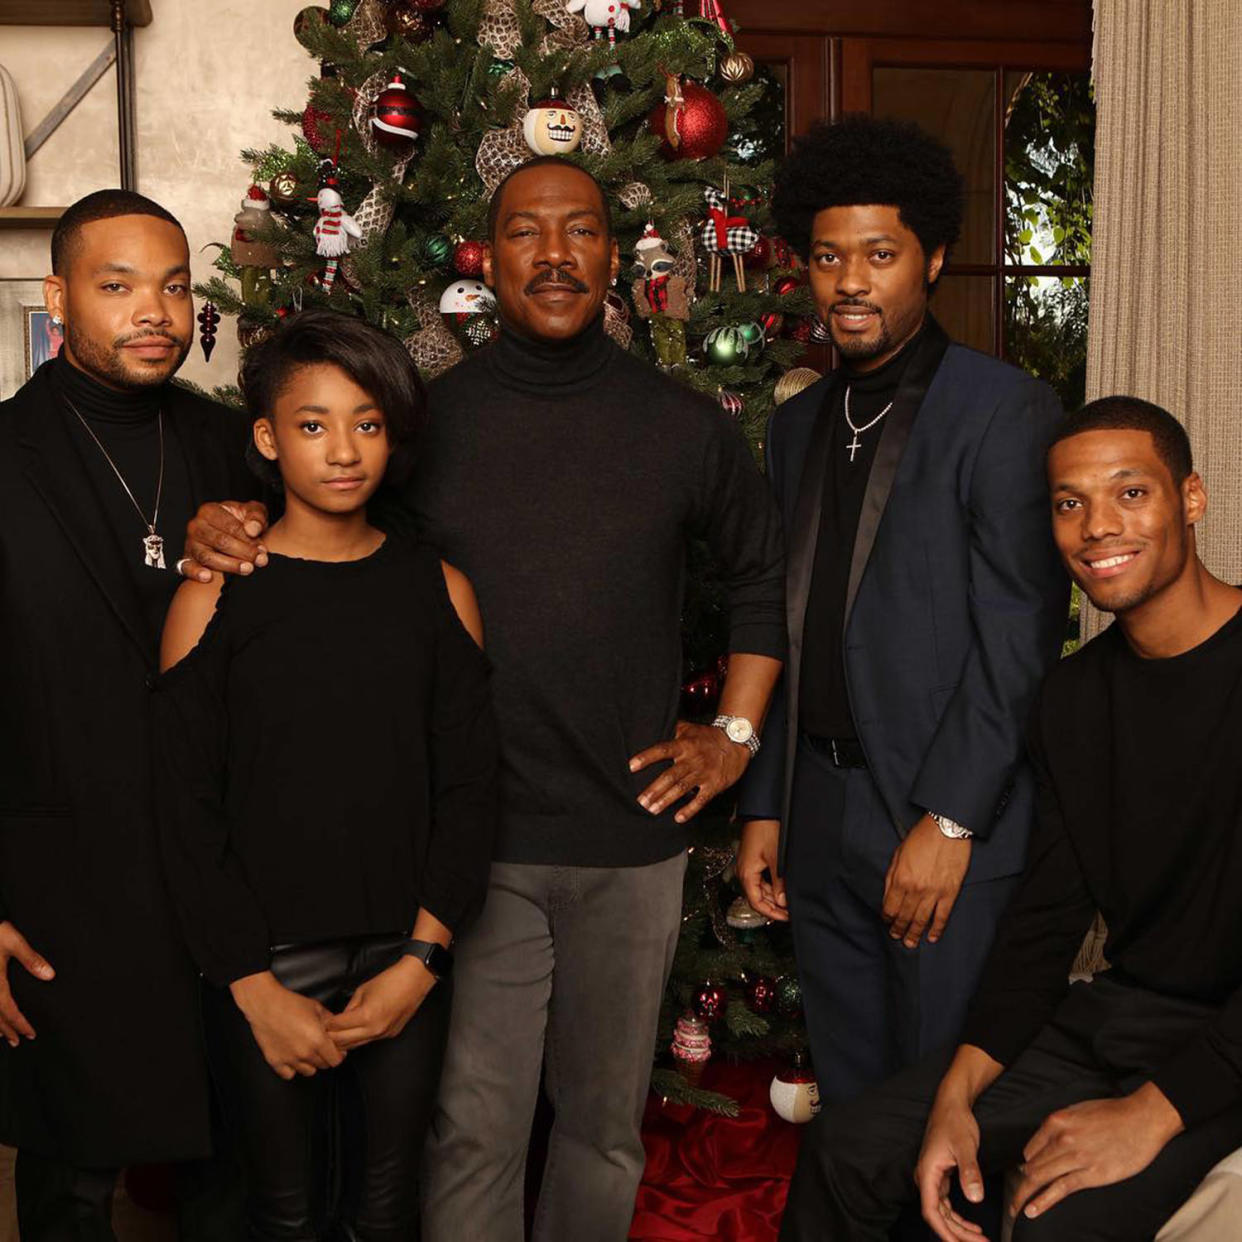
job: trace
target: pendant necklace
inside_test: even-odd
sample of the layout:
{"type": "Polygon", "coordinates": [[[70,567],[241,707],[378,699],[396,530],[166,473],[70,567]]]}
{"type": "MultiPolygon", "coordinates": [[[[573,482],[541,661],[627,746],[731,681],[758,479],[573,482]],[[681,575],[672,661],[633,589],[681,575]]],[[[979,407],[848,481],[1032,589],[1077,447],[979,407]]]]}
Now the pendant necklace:
{"type": "Polygon", "coordinates": [[[87,421],[66,397],[66,403],[93,440],[108,463],[140,517],[147,531],[143,539],[144,565],[162,570],[166,567],[163,550],[164,540],[156,531],[162,494],[165,456],[161,409],[157,417],[159,435],[160,463],[153,514],[149,521],[114,461],[87,421]]]}
{"type": "Polygon", "coordinates": [[[850,415],[850,397],[851,389],[848,385],[845,392],[844,405],[845,420],[853,434],[853,438],[848,447],[850,455],[850,463],[854,461],[857,450],[861,447],[860,434],[866,431],[879,422],[891,409],[894,403],[890,401],[872,420],[860,427],[855,425],[850,415]]]}

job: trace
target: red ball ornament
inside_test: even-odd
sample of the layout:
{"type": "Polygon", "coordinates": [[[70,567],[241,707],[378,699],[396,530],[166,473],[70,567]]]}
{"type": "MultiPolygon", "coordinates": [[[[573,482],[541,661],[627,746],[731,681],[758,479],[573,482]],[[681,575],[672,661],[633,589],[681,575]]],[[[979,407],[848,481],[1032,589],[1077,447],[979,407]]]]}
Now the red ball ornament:
{"type": "Polygon", "coordinates": [[[408,153],[416,142],[422,127],[422,111],[418,100],[409,93],[398,73],[375,99],[371,124],[372,134],[379,145],[398,153],[408,153]]]}
{"type": "Polygon", "coordinates": [[[760,316],[760,323],[764,332],[764,336],[767,341],[772,341],[779,335],[784,323],[784,315],[778,312],[768,312],[760,316]]]}
{"type": "Polygon", "coordinates": [[[804,317],[798,319],[789,331],[790,338],[800,343],[805,344],[809,343],[811,339],[811,325],[809,319],[804,317]]]}
{"type": "Polygon", "coordinates": [[[463,276],[474,277],[480,276],[483,271],[484,245],[481,241],[467,240],[457,243],[453,253],[453,262],[455,270],[463,276]]]}
{"type": "Polygon", "coordinates": [[[744,255],[744,263],[747,268],[756,269],[764,269],[771,266],[772,254],[772,242],[767,236],[761,234],[754,247],[744,255]]]}
{"type": "Polygon", "coordinates": [[[715,1020],[723,1014],[726,999],[724,990],[714,983],[707,981],[699,989],[694,999],[694,1010],[701,1019],[710,1022],[715,1020]]]}
{"type": "Polygon", "coordinates": [[[312,104],[308,104],[302,115],[301,125],[303,136],[315,152],[320,155],[327,155],[332,149],[335,135],[330,116],[312,104]]]}
{"type": "Polygon", "coordinates": [[[748,985],[746,997],[748,1005],[753,1012],[760,1015],[765,1015],[773,1011],[776,999],[776,989],[774,980],[760,975],[748,985]]]}
{"type": "Polygon", "coordinates": [[[666,158],[699,160],[715,156],[721,149],[728,134],[728,118],[722,103],[712,92],[693,82],[688,81],[678,86],[670,84],[666,100],[657,105],[649,117],[649,129],[663,139],[662,152],[666,158]]]}
{"type": "Polygon", "coordinates": [[[800,281],[795,277],[791,275],[787,275],[777,279],[773,286],[773,291],[779,296],[785,296],[800,287],[800,281]]]}

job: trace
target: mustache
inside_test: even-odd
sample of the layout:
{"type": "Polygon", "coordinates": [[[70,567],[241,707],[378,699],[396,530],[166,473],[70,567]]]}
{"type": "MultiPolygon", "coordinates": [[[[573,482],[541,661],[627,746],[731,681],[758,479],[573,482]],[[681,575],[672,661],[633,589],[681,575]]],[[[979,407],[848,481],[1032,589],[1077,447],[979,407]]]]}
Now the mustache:
{"type": "Polygon", "coordinates": [[[114,341],[114,346],[119,348],[149,338],[171,341],[178,346],[184,348],[187,344],[187,339],[170,330],[145,330],[126,335],[118,338],[114,341]]]}
{"type": "Polygon", "coordinates": [[[589,286],[570,273],[560,269],[547,269],[533,278],[526,286],[524,292],[529,295],[545,285],[562,285],[576,292],[585,294],[589,292],[589,286]]]}
{"type": "Polygon", "coordinates": [[[833,303],[831,310],[835,312],[839,309],[848,308],[855,308],[864,309],[879,314],[883,314],[882,308],[861,298],[845,298],[833,303]]]}

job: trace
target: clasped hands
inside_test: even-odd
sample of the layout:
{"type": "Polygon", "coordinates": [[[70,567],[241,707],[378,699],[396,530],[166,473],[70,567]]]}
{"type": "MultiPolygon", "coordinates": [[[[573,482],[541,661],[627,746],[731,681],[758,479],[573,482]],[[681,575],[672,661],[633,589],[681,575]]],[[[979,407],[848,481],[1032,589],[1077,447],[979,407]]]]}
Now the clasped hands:
{"type": "MultiPolygon", "coordinates": [[[[1078,1190],[1111,1185],[1141,1173],[1184,1126],[1177,1111],[1155,1084],[1147,1082],[1130,1094],[1119,1098],[1086,1100],[1051,1113],[1024,1147],[1020,1179],[1009,1208],[1010,1215],[1039,1216],[1078,1190]]],[[[942,1242],[983,1242],[982,1228],[954,1211],[950,1199],[950,1179],[955,1168],[964,1195],[972,1203],[983,1201],[983,1179],[978,1165],[979,1129],[970,1105],[961,1099],[938,1097],[931,1111],[915,1174],[923,1218],[942,1242]]]]}
{"type": "Polygon", "coordinates": [[[359,986],[341,1013],[335,1015],[319,1002],[284,987],[269,970],[237,979],[229,989],[248,1023],[266,1061],[282,1079],[288,1080],[340,1065],[348,1052],[370,1042],[398,1035],[412,1019],[436,980],[420,959],[405,957],[359,986]]]}

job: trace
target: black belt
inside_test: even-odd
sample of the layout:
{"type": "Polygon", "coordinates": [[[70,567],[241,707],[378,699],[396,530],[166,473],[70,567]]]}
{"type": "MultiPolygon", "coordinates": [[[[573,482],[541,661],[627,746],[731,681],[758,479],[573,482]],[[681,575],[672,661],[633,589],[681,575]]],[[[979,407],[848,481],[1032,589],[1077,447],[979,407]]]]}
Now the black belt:
{"type": "Polygon", "coordinates": [[[841,768],[867,768],[865,753],[857,738],[835,738],[804,733],[803,738],[811,748],[826,758],[835,766],[841,768]]]}

